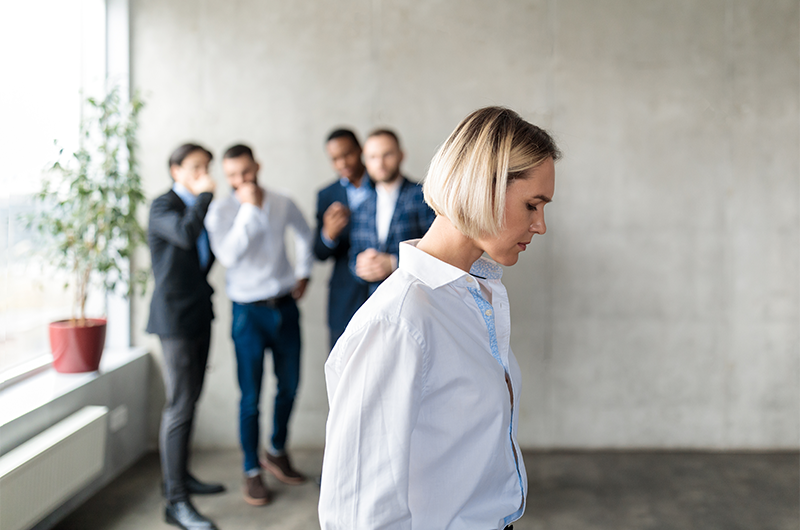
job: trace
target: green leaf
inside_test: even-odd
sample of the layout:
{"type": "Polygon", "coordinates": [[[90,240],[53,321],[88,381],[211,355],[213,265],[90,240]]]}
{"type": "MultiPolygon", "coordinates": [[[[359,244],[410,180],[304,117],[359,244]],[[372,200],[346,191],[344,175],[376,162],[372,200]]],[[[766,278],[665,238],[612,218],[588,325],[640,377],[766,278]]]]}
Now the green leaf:
{"type": "Polygon", "coordinates": [[[89,97],[84,100],[84,118],[80,127],[82,141],[77,151],[65,154],[62,147],[39,191],[34,196],[40,211],[29,219],[28,223],[42,237],[41,253],[52,257],[52,263],[69,273],[79,293],[86,293],[87,282],[113,289],[121,281],[131,293],[134,283],[141,282],[141,277],[124,273],[128,266],[124,262],[132,256],[136,246],[145,242],[145,233],[136,216],[137,208],[145,202],[141,178],[138,171],[137,145],[138,115],[144,104],[136,90],[130,101],[120,105],[119,89],[113,86],[102,98],[89,97]]]}

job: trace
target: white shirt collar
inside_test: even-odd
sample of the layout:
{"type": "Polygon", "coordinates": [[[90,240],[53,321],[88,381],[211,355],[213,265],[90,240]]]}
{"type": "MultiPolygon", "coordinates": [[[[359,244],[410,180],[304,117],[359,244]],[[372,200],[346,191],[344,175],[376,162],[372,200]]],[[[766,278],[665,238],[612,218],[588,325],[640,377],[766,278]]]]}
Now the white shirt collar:
{"type": "Polygon", "coordinates": [[[427,285],[434,289],[453,282],[470,275],[491,280],[500,280],[502,276],[502,268],[490,258],[484,257],[479,258],[472,266],[469,275],[459,268],[438,259],[423,251],[416,248],[419,239],[401,242],[399,249],[399,268],[403,269],[418,278],[427,285]]]}

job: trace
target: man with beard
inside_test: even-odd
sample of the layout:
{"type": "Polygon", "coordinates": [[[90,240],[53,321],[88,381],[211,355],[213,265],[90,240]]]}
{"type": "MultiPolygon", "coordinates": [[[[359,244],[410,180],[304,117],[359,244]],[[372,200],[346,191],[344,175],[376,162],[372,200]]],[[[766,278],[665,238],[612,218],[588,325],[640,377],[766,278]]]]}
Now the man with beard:
{"type": "Polygon", "coordinates": [[[228,198],[212,202],[206,220],[211,247],[218,259],[226,268],[226,291],[233,305],[232,334],[237,362],[237,376],[241,392],[240,409],[240,440],[244,456],[244,498],[251,505],[265,505],[271,501],[271,495],[261,476],[261,465],[286,484],[302,484],[306,478],[293,468],[285,448],[288,435],[288,424],[299,382],[301,345],[298,308],[296,303],[303,295],[309,280],[313,259],[311,248],[312,233],[301,212],[289,197],[259,186],[257,180],[260,167],[248,145],[235,145],[225,152],[222,163],[225,176],[233,191],[228,198]],[[277,383],[274,411],[272,436],[263,460],[259,461],[259,405],[266,348],[271,350],[277,383]],[[285,235],[289,226],[294,231],[296,263],[293,268],[287,257],[285,235]]]}
{"type": "Polygon", "coordinates": [[[375,184],[361,207],[352,215],[350,239],[350,268],[359,279],[367,284],[370,294],[398,267],[399,242],[422,237],[435,219],[435,213],[423,200],[422,186],[401,175],[400,166],[404,157],[397,135],[389,129],[377,129],[369,135],[364,145],[364,154],[367,171],[375,184]]]}

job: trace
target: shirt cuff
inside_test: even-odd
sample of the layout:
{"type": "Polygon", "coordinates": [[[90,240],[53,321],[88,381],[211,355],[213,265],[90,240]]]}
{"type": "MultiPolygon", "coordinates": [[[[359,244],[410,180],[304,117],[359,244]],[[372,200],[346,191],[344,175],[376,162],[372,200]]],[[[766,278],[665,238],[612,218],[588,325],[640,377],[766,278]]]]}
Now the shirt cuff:
{"type": "Polygon", "coordinates": [[[320,230],[320,236],[322,241],[324,245],[330,249],[334,249],[339,244],[335,241],[331,240],[325,235],[324,230],[320,230]]]}
{"type": "Polygon", "coordinates": [[[307,264],[299,264],[295,269],[294,273],[296,280],[306,279],[310,280],[311,276],[311,267],[307,264]]]}
{"type": "Polygon", "coordinates": [[[241,203],[239,209],[239,214],[251,215],[256,214],[260,209],[259,207],[250,203],[241,203]]]}
{"type": "Polygon", "coordinates": [[[261,208],[249,203],[241,204],[234,220],[235,224],[246,226],[253,222],[258,223],[258,213],[261,208]]]}

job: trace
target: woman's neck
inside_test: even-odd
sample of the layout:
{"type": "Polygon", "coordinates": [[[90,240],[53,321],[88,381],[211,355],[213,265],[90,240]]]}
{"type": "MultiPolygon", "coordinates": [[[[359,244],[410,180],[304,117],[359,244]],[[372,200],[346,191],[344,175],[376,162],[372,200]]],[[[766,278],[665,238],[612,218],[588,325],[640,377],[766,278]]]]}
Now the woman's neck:
{"type": "Polygon", "coordinates": [[[483,250],[478,247],[474,240],[464,235],[445,217],[437,216],[426,234],[417,244],[417,248],[444,262],[454,266],[468,273],[473,263],[481,257],[483,250]]]}

